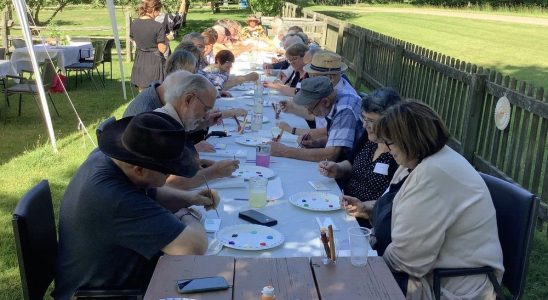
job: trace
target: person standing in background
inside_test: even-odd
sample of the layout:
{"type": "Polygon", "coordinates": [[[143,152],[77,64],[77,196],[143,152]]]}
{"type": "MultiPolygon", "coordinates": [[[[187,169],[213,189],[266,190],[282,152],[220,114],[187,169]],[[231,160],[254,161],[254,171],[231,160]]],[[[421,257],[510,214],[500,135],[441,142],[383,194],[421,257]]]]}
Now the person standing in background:
{"type": "Polygon", "coordinates": [[[162,5],[159,0],[143,0],[139,6],[138,10],[139,18],[132,21],[130,29],[130,37],[135,42],[136,46],[135,60],[133,65],[131,77],[131,83],[139,88],[139,92],[148,87],[152,82],[159,81],[163,81],[165,60],[163,53],[167,51],[165,26],[155,21],[155,19],[160,13],[162,5]]]}

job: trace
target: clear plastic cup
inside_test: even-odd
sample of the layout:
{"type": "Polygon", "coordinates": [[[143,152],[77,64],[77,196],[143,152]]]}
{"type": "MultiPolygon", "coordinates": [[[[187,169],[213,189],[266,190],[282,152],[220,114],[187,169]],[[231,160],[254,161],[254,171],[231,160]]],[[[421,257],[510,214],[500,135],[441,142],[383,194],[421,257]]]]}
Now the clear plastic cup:
{"type": "Polygon", "coordinates": [[[271,150],[271,145],[269,144],[261,144],[256,147],[256,166],[269,167],[271,150]]]}
{"type": "Polygon", "coordinates": [[[267,202],[267,188],[268,180],[267,178],[256,176],[258,177],[253,177],[249,179],[249,206],[252,208],[260,208],[266,206],[267,202]]]}
{"type": "Polygon", "coordinates": [[[350,258],[352,266],[364,266],[367,264],[368,252],[370,248],[370,244],[369,242],[371,231],[364,227],[352,227],[348,229],[349,240],[350,246],[350,258]]]}
{"type": "Polygon", "coordinates": [[[254,113],[251,120],[251,131],[257,132],[258,131],[262,129],[263,116],[262,113],[254,113]]]}

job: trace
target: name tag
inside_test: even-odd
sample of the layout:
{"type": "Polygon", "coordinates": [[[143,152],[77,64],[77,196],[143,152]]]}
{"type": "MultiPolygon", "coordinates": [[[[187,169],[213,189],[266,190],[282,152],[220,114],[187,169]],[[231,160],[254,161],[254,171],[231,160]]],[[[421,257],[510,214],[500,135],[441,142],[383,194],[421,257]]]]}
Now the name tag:
{"type": "Polygon", "coordinates": [[[384,175],[388,175],[388,173],[389,165],[384,163],[376,163],[375,167],[374,168],[373,172],[376,173],[384,175]]]}
{"type": "Polygon", "coordinates": [[[301,88],[301,82],[298,82],[296,85],[297,86],[294,88],[299,89],[301,88]]]}

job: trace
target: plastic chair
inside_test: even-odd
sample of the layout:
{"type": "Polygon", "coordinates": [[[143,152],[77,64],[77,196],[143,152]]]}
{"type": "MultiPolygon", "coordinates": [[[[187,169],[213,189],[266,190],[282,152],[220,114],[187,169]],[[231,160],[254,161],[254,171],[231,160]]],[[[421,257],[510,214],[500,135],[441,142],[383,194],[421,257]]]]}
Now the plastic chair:
{"type": "MultiPolygon", "coordinates": [[[[48,288],[54,278],[58,243],[57,239],[51,194],[48,181],[42,180],[22,197],[15,209],[12,220],[22,286],[23,296],[25,300],[43,299],[48,288]]],[[[142,291],[128,290],[80,290],[75,293],[73,298],[100,298],[104,299],[123,296],[142,297],[142,291]]]]}
{"type": "Polygon", "coordinates": [[[112,68],[112,49],[114,45],[114,39],[110,39],[106,41],[104,49],[103,56],[102,65],[103,79],[105,79],[105,63],[109,62],[110,70],[110,77],[111,81],[113,79],[112,68]]]}
{"type": "MultiPolygon", "coordinates": [[[[490,192],[495,207],[499,239],[502,247],[505,271],[503,276],[502,283],[509,291],[514,299],[520,299],[523,294],[526,279],[529,255],[534,234],[535,223],[540,199],[521,187],[503,180],[486,174],[480,173],[490,192]]],[[[434,269],[433,276],[434,295],[436,299],[440,299],[440,282],[442,277],[455,277],[479,274],[487,274],[499,297],[503,297],[502,290],[491,267],[483,267],[479,268],[445,269],[434,269]]]]}
{"type": "Polygon", "coordinates": [[[93,77],[93,70],[96,70],[101,82],[102,86],[105,87],[103,80],[97,66],[103,62],[104,41],[93,41],[93,50],[92,59],[86,60],[82,60],[78,62],[65,67],[66,72],[68,78],[71,71],[76,71],[76,82],[75,86],[77,87],[78,79],[78,73],[86,73],[97,91],[97,87],[95,81],[93,77]]]}
{"type": "MultiPolygon", "coordinates": [[[[9,87],[7,87],[4,91],[6,101],[9,106],[9,96],[15,94],[19,94],[19,101],[18,116],[21,116],[22,96],[26,94],[31,95],[36,102],[36,95],[38,95],[38,87],[36,82],[20,76],[15,76],[7,75],[6,78],[18,79],[20,83],[17,83],[9,87]]],[[[53,61],[47,61],[43,64],[42,69],[42,76],[43,86],[55,111],[58,117],[60,115],[50,94],[49,90],[53,83],[55,76],[57,75],[56,68],[54,65],[55,60],[53,61]]]]}

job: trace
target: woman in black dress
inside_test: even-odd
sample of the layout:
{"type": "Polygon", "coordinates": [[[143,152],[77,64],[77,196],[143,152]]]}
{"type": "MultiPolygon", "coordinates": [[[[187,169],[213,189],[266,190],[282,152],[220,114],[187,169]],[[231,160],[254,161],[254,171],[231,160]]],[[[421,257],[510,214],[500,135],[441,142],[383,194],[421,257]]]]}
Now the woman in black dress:
{"type": "Polygon", "coordinates": [[[337,179],[344,191],[343,199],[347,204],[346,209],[349,214],[356,217],[358,222],[361,226],[372,227],[367,220],[376,200],[385,192],[398,166],[384,142],[378,140],[374,133],[374,124],[381,116],[384,111],[401,100],[399,94],[391,88],[381,88],[374,91],[362,100],[362,120],[365,131],[354,150],[351,159],[337,163],[330,161],[319,162],[319,170],[322,175],[337,179]]]}
{"type": "Polygon", "coordinates": [[[155,19],[160,13],[162,5],[159,0],[143,0],[138,8],[139,18],[132,21],[130,31],[130,35],[136,44],[136,53],[131,76],[131,80],[132,84],[138,87],[140,92],[152,83],[158,81],[163,81],[165,60],[163,54],[167,49],[165,42],[166,36],[164,24],[156,22],[155,19]]]}

